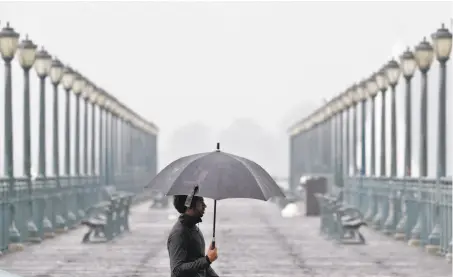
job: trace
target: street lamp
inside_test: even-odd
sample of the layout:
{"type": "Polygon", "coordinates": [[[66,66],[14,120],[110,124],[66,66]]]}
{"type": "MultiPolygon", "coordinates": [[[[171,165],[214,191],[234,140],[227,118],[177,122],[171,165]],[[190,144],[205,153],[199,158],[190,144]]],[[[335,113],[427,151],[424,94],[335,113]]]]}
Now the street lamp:
{"type": "Polygon", "coordinates": [[[361,109],[361,172],[360,172],[362,176],[366,174],[366,146],[365,148],[366,142],[366,101],[368,97],[367,83],[365,79],[363,79],[360,83],[357,88],[357,93],[360,99],[362,108],[361,109]]]}
{"type": "Polygon", "coordinates": [[[388,79],[385,72],[385,65],[376,73],[375,78],[377,86],[381,92],[381,136],[380,141],[381,139],[380,158],[380,175],[385,177],[386,173],[386,92],[389,85],[388,79]]]}
{"type": "MultiPolygon", "coordinates": [[[[27,34],[26,37],[19,45],[18,48],[18,59],[21,66],[26,73],[27,75],[29,70],[33,65],[35,61],[36,57],[36,51],[37,47],[29,38],[27,34]]],[[[26,83],[28,83],[30,78],[26,78],[26,83]]]]}
{"type": "Polygon", "coordinates": [[[356,176],[357,170],[357,104],[360,100],[359,94],[357,91],[357,84],[354,84],[350,89],[348,95],[349,93],[351,100],[352,98],[352,109],[351,113],[352,121],[352,140],[351,144],[352,150],[352,160],[351,162],[353,166],[352,170],[352,174],[356,176]]]}
{"type": "Polygon", "coordinates": [[[75,72],[75,76],[74,81],[72,86],[72,90],[76,97],[75,98],[75,139],[74,150],[75,174],[80,177],[80,95],[85,86],[86,82],[84,78],[77,72],[75,72]]]}
{"type": "MultiPolygon", "coordinates": [[[[29,179],[31,178],[31,141],[30,120],[31,122],[30,113],[30,93],[29,70],[33,65],[35,61],[36,57],[36,52],[37,46],[29,39],[27,34],[26,37],[19,45],[18,48],[18,56],[19,62],[24,72],[24,122],[23,120],[24,126],[24,146],[23,144],[24,150],[23,168],[25,176],[29,179]]],[[[29,183],[29,189],[31,193],[31,183],[29,183]]]]}
{"type": "Polygon", "coordinates": [[[12,105],[12,85],[11,66],[11,62],[16,52],[18,45],[19,34],[10,26],[8,21],[7,24],[0,32],[0,52],[5,64],[5,80],[4,113],[4,148],[5,154],[4,172],[10,181],[9,186],[10,192],[13,193],[14,189],[14,184],[13,177],[14,179],[13,148],[12,105]]]}
{"type": "Polygon", "coordinates": [[[452,46],[452,33],[447,29],[446,29],[444,24],[442,24],[441,28],[436,31],[436,33],[432,34],[432,38],[434,47],[436,54],[437,59],[441,62],[446,62],[449,58],[451,52],[452,46]]]}
{"type": "Polygon", "coordinates": [[[62,82],[63,86],[66,91],[70,91],[73,85],[74,79],[75,79],[75,75],[73,70],[70,66],[66,66],[63,70],[62,82]]]}
{"type": "Polygon", "coordinates": [[[88,177],[88,122],[88,104],[90,96],[93,92],[94,88],[90,81],[86,80],[86,84],[82,91],[82,98],[84,101],[84,106],[83,133],[84,134],[83,141],[84,139],[83,146],[83,174],[88,177]]]}
{"type": "Polygon", "coordinates": [[[417,65],[417,64],[414,53],[410,51],[409,46],[404,53],[400,56],[400,67],[404,77],[409,80],[411,79],[416,69],[417,65]]]}
{"type": "Polygon", "coordinates": [[[421,82],[420,105],[420,124],[419,165],[419,176],[426,177],[428,172],[427,163],[428,151],[427,140],[427,102],[428,84],[427,73],[429,70],[433,61],[434,55],[434,51],[432,46],[427,40],[425,36],[422,41],[415,47],[415,59],[419,70],[421,74],[421,82]]]}
{"type": "Polygon", "coordinates": [[[446,120],[446,75],[446,62],[448,61],[452,47],[452,33],[442,24],[441,28],[437,30],[437,32],[432,35],[433,43],[437,59],[440,65],[440,73],[439,96],[438,121],[439,122],[438,131],[438,140],[437,144],[438,148],[437,173],[437,178],[446,176],[446,127],[447,129],[446,120]]]}
{"type": "Polygon", "coordinates": [[[105,102],[106,104],[106,98],[104,93],[102,92],[100,93],[99,93],[96,100],[98,105],[103,109],[104,107],[105,102]]]}
{"type": "Polygon", "coordinates": [[[343,112],[346,108],[346,106],[343,101],[342,97],[341,95],[336,98],[335,102],[337,114],[338,121],[337,126],[338,135],[337,138],[338,152],[337,150],[338,156],[338,186],[343,188],[344,184],[344,164],[343,166],[344,161],[344,157],[343,144],[344,140],[343,129],[343,124],[344,126],[343,119],[344,115],[343,112]]]}
{"type": "Polygon", "coordinates": [[[93,177],[96,176],[96,108],[97,98],[99,94],[98,90],[94,84],[90,84],[92,87],[91,93],[87,96],[91,104],[91,174],[93,177]]]}
{"type": "Polygon", "coordinates": [[[406,88],[405,99],[405,122],[406,120],[405,129],[405,168],[404,172],[406,176],[411,176],[411,164],[412,160],[411,155],[411,80],[415,71],[417,66],[417,62],[414,53],[408,48],[400,57],[400,62],[401,70],[403,74],[405,81],[406,88]]]}
{"type": "Polygon", "coordinates": [[[426,73],[429,69],[432,63],[434,54],[433,52],[433,48],[430,43],[426,40],[425,36],[422,41],[415,47],[415,60],[419,69],[422,73],[426,73]]]}
{"type": "Polygon", "coordinates": [[[385,73],[385,71],[382,67],[375,75],[375,77],[376,83],[380,91],[385,91],[388,87],[388,81],[387,77],[385,73]]]}
{"type": "Polygon", "coordinates": [[[46,177],[46,123],[45,112],[46,108],[45,106],[46,102],[45,89],[45,80],[50,70],[52,63],[52,58],[43,47],[36,54],[36,60],[34,64],[34,67],[40,81],[40,98],[39,127],[39,149],[38,153],[39,157],[38,170],[38,175],[42,177],[46,177]]]}
{"type": "MultiPolygon", "coordinates": [[[[24,132],[23,137],[23,149],[24,153],[23,160],[23,170],[26,178],[29,197],[33,194],[31,170],[31,130],[30,123],[31,119],[30,114],[30,92],[29,71],[35,62],[36,58],[36,50],[37,46],[27,37],[18,45],[18,59],[24,73],[24,95],[23,128],[24,132]]],[[[39,242],[40,240],[37,227],[34,222],[33,215],[33,204],[29,201],[28,205],[30,218],[29,218],[27,223],[28,235],[33,241],[39,242]]]]}
{"type": "Polygon", "coordinates": [[[63,71],[64,67],[60,60],[57,59],[59,58],[54,58],[52,61],[51,66],[49,72],[49,76],[51,81],[54,86],[58,86],[63,76],[63,71]]]}
{"type": "Polygon", "coordinates": [[[390,176],[396,176],[397,172],[397,153],[396,136],[397,138],[396,129],[396,93],[395,88],[398,82],[399,77],[401,72],[399,64],[393,59],[387,63],[386,68],[386,75],[388,79],[391,89],[391,147],[390,145],[391,151],[391,169],[390,176]]]}
{"type": "Polygon", "coordinates": [[[34,64],[34,67],[36,71],[39,78],[40,78],[41,82],[44,82],[44,80],[47,76],[49,72],[52,65],[52,58],[44,48],[42,47],[36,54],[36,60],[34,64]]]}
{"type": "Polygon", "coordinates": [[[446,154],[447,150],[446,143],[447,132],[446,131],[447,127],[446,122],[446,107],[447,103],[446,94],[446,63],[448,60],[451,52],[452,44],[452,33],[442,24],[441,28],[437,30],[437,32],[432,35],[433,44],[437,59],[440,65],[439,75],[440,75],[439,93],[438,122],[437,147],[437,167],[436,178],[438,183],[437,187],[435,213],[435,219],[433,228],[430,235],[428,237],[428,245],[426,245],[427,250],[439,251],[440,247],[441,235],[444,230],[440,223],[439,214],[440,188],[440,178],[441,178],[446,176],[446,154]]]}
{"type": "Polygon", "coordinates": [[[398,63],[393,59],[387,63],[387,64],[385,68],[385,73],[389,83],[392,88],[394,88],[398,82],[399,77],[401,72],[398,63]]]}
{"type": "Polygon", "coordinates": [[[64,161],[64,172],[65,176],[69,177],[71,172],[70,171],[70,163],[71,159],[70,152],[71,154],[70,147],[70,108],[70,91],[72,87],[74,82],[75,76],[74,72],[72,68],[67,65],[63,70],[63,75],[61,81],[65,90],[65,129],[65,140],[64,147],[65,151],[64,156],[65,160],[64,161]]]}
{"type": "Polygon", "coordinates": [[[346,164],[345,171],[346,175],[349,176],[350,172],[350,115],[350,108],[353,102],[351,93],[350,92],[350,88],[348,88],[343,94],[341,98],[345,108],[344,110],[345,124],[345,166],[346,164]]]}
{"type": "Polygon", "coordinates": [[[366,84],[368,95],[371,99],[371,108],[370,106],[371,112],[370,110],[371,116],[371,135],[370,133],[371,138],[370,169],[370,174],[375,177],[376,171],[376,148],[375,139],[376,141],[375,134],[375,99],[379,91],[379,87],[377,83],[377,79],[380,74],[376,73],[374,73],[366,82],[366,84]]]}
{"type": "MultiPolygon", "coordinates": [[[[59,134],[59,97],[58,86],[62,79],[63,75],[64,66],[58,58],[53,58],[49,72],[49,76],[53,86],[53,113],[52,117],[53,149],[53,170],[56,181],[59,187],[60,181],[60,162],[59,147],[60,143],[59,134]]],[[[59,198],[59,208],[56,209],[57,213],[55,216],[55,223],[57,229],[64,229],[66,222],[61,213],[65,204],[63,200],[59,198]]],[[[53,231],[49,233],[53,236],[53,231]]]]}
{"type": "Polygon", "coordinates": [[[99,106],[99,164],[99,182],[102,184],[107,184],[107,170],[109,170],[105,167],[106,153],[105,149],[108,147],[107,142],[107,114],[105,110],[106,94],[102,89],[98,89],[98,94],[96,98],[97,105],[99,106]]]}
{"type": "Polygon", "coordinates": [[[82,76],[77,72],[75,72],[74,75],[74,80],[72,86],[72,90],[77,97],[79,97],[81,93],[85,86],[86,82],[82,76]]]}
{"type": "Polygon", "coordinates": [[[54,93],[53,94],[53,142],[54,150],[53,154],[54,156],[53,161],[54,173],[57,178],[59,178],[60,173],[59,164],[59,125],[58,121],[59,117],[59,102],[58,97],[59,99],[58,85],[62,80],[64,73],[64,66],[60,60],[55,57],[52,61],[50,66],[49,75],[53,88],[54,93]]]}
{"type": "Polygon", "coordinates": [[[15,54],[18,47],[19,39],[19,35],[12,27],[11,29],[10,25],[8,21],[7,24],[0,32],[0,52],[4,61],[8,63],[13,59],[15,54]]]}

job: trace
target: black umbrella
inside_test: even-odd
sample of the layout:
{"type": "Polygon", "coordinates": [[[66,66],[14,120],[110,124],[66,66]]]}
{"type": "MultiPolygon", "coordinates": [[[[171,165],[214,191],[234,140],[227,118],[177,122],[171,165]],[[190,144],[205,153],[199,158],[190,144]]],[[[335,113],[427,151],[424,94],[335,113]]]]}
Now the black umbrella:
{"type": "Polygon", "coordinates": [[[146,187],[163,193],[167,195],[188,195],[185,207],[189,207],[194,195],[214,199],[213,242],[215,245],[216,205],[218,200],[230,198],[245,198],[256,199],[266,201],[270,198],[275,196],[280,197],[285,197],[283,192],[271,176],[258,164],[248,159],[220,151],[220,144],[217,142],[217,151],[202,153],[183,157],[178,159],[171,163],[158,173],[146,187]]]}

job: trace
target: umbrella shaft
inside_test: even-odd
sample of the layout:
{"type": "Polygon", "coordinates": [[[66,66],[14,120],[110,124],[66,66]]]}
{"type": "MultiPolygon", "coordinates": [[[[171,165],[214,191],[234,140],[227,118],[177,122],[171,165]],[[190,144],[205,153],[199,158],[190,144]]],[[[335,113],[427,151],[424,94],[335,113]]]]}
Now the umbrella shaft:
{"type": "Polygon", "coordinates": [[[213,226],[213,232],[212,247],[215,248],[215,237],[216,221],[216,212],[217,200],[214,200],[214,209],[213,226]]]}

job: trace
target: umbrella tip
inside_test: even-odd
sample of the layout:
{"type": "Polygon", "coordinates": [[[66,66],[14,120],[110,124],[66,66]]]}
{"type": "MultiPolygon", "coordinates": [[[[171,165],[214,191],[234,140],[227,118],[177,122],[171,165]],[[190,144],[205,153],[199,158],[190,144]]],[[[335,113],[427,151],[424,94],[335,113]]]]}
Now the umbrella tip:
{"type": "Polygon", "coordinates": [[[221,143],[217,142],[216,149],[217,152],[221,151],[220,150],[220,144],[221,143]]]}

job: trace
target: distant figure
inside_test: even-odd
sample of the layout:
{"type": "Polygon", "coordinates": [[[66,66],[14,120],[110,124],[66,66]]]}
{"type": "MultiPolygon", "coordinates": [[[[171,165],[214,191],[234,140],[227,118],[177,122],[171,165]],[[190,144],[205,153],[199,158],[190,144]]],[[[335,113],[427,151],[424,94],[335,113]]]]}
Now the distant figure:
{"type": "Polygon", "coordinates": [[[217,259],[217,248],[212,248],[212,243],[205,255],[205,241],[202,233],[196,225],[202,221],[201,219],[207,206],[202,197],[194,196],[189,209],[186,208],[185,203],[187,196],[183,195],[176,195],[173,202],[175,209],[181,214],[171,231],[168,238],[167,245],[170,261],[171,273],[171,277],[219,277],[210,265],[217,259]]]}

